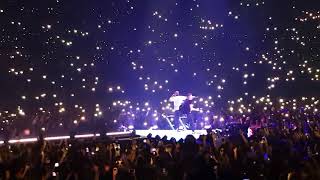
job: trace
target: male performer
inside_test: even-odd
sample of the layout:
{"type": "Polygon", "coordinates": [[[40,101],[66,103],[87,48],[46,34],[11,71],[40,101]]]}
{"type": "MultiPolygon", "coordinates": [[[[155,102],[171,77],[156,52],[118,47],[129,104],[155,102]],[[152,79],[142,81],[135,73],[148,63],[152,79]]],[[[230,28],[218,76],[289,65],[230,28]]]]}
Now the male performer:
{"type": "Polygon", "coordinates": [[[188,93],[187,99],[184,101],[180,108],[180,112],[187,115],[187,121],[190,125],[190,128],[191,130],[195,130],[195,126],[197,115],[197,114],[199,110],[198,108],[194,108],[194,106],[193,102],[194,96],[193,97],[192,93],[188,93]]]}
{"type": "Polygon", "coordinates": [[[180,107],[187,98],[186,96],[181,96],[179,95],[179,91],[175,91],[173,95],[169,98],[169,102],[173,102],[174,119],[174,125],[177,130],[179,127],[179,118],[181,114],[181,112],[179,110],[180,107]]]}

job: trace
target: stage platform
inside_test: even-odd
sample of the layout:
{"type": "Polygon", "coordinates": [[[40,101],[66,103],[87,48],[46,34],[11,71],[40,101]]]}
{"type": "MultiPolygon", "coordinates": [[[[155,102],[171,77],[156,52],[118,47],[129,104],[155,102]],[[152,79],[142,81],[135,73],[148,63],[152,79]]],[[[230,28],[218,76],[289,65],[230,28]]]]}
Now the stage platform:
{"type": "MultiPolygon", "coordinates": [[[[200,135],[204,135],[208,132],[205,130],[197,130],[193,131],[189,130],[135,130],[135,134],[133,134],[133,131],[119,132],[112,132],[106,133],[106,136],[117,139],[121,139],[124,138],[129,139],[133,136],[132,135],[141,137],[142,138],[146,137],[150,134],[154,137],[158,135],[161,138],[167,135],[167,139],[175,138],[176,140],[183,139],[188,135],[193,135],[197,139],[200,135]]],[[[19,143],[27,143],[39,141],[37,137],[30,137],[28,138],[15,139],[11,139],[7,142],[10,144],[19,143]]],[[[95,133],[97,134],[78,134],[73,137],[76,139],[80,139],[89,138],[100,137],[100,133],[95,133]]],[[[50,136],[44,137],[45,142],[46,141],[52,141],[64,139],[68,139],[72,138],[68,135],[64,135],[66,136],[50,136]]],[[[0,145],[5,143],[3,140],[0,140],[0,145]]],[[[219,129],[216,129],[212,131],[219,131],[219,129]]]]}
{"type": "Polygon", "coordinates": [[[178,140],[182,138],[184,139],[187,135],[192,135],[196,138],[197,138],[201,135],[204,135],[208,132],[205,130],[195,130],[194,132],[190,130],[183,130],[179,131],[175,130],[136,130],[136,135],[138,135],[142,137],[146,137],[147,135],[151,133],[153,138],[158,135],[159,135],[161,139],[162,137],[167,136],[167,139],[171,139],[172,137],[178,140]]]}

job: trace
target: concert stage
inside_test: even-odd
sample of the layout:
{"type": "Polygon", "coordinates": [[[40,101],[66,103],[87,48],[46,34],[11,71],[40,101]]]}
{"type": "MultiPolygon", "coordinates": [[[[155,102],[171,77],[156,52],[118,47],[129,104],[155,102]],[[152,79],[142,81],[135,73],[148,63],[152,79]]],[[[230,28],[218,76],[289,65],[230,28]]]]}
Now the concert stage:
{"type": "MultiPolygon", "coordinates": [[[[200,135],[204,135],[208,132],[205,130],[195,130],[194,132],[190,130],[178,130],[180,131],[174,130],[135,130],[135,134],[133,134],[133,131],[121,132],[112,132],[106,133],[106,136],[114,138],[129,138],[133,136],[131,135],[139,136],[142,138],[146,137],[150,134],[152,134],[152,137],[158,136],[162,137],[167,136],[167,139],[174,138],[178,140],[182,138],[184,139],[187,135],[193,135],[197,139],[200,135]]],[[[12,139],[8,141],[9,144],[22,143],[29,143],[38,141],[38,137],[34,137],[30,138],[12,139]]],[[[68,139],[72,138],[68,135],[63,135],[65,136],[50,136],[44,137],[45,142],[46,141],[52,141],[64,139],[68,139]]],[[[78,134],[74,136],[75,139],[79,139],[90,138],[98,137],[102,136],[99,133],[95,134],[78,134]]],[[[4,142],[0,140],[0,145],[5,143],[4,142]]],[[[219,131],[217,128],[216,130],[212,130],[215,131],[219,131]]]]}
{"type": "Polygon", "coordinates": [[[146,137],[147,135],[151,133],[152,135],[152,137],[154,137],[158,135],[162,138],[162,137],[167,136],[167,139],[174,138],[177,140],[181,139],[182,137],[183,139],[188,135],[192,135],[196,138],[197,138],[201,135],[203,135],[207,133],[207,131],[205,130],[196,130],[193,132],[190,130],[183,130],[179,131],[175,130],[136,130],[136,135],[138,135],[142,137],[146,137]]]}

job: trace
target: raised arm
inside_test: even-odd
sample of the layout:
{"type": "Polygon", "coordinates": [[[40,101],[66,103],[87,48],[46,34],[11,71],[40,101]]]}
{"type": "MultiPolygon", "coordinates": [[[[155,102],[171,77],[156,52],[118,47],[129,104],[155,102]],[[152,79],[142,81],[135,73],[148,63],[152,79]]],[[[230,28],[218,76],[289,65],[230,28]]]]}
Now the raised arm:
{"type": "Polygon", "coordinates": [[[248,141],[244,135],[243,131],[241,130],[239,130],[239,135],[240,133],[241,138],[246,145],[248,145],[248,141]]]}

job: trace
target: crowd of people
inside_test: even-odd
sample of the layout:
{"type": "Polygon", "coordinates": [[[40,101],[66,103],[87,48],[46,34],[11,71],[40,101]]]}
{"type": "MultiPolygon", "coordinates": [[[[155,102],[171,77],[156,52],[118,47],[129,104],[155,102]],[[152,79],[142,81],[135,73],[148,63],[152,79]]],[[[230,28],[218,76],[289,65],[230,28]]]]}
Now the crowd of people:
{"type": "Polygon", "coordinates": [[[167,179],[241,179],[300,179],[313,180],[320,179],[319,163],[320,137],[320,131],[318,121],[314,120],[305,123],[297,121],[292,128],[279,123],[265,125],[254,129],[252,135],[248,137],[247,133],[238,125],[228,126],[221,132],[208,130],[206,135],[200,135],[197,140],[193,135],[189,135],[184,139],[177,140],[159,136],[137,137],[130,137],[126,139],[112,139],[105,137],[99,137],[99,139],[74,139],[55,141],[45,141],[40,137],[36,143],[16,144],[3,144],[0,148],[0,179],[73,179],[77,180],[84,179],[134,179],[138,180],[167,179]]]}

